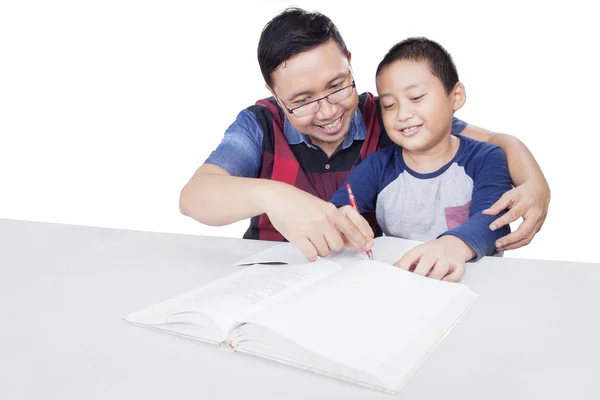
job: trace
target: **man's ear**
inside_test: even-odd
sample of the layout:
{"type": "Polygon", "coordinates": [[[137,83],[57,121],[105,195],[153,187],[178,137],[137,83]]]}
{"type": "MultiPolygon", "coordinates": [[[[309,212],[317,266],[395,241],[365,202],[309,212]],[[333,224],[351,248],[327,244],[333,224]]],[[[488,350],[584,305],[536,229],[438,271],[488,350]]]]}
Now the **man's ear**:
{"type": "Polygon", "coordinates": [[[287,107],[283,104],[282,103],[272,88],[267,84],[264,85],[271,94],[276,101],[279,106],[283,109],[286,114],[289,114],[288,110],[287,112],[287,107]]]}
{"type": "Polygon", "coordinates": [[[457,82],[452,90],[450,94],[454,111],[459,110],[465,104],[466,100],[466,90],[463,84],[459,82],[457,82]]]}
{"type": "Polygon", "coordinates": [[[276,98],[276,96],[274,92],[271,88],[266,82],[265,85],[265,86],[269,92],[270,92],[272,96],[276,98]]]}

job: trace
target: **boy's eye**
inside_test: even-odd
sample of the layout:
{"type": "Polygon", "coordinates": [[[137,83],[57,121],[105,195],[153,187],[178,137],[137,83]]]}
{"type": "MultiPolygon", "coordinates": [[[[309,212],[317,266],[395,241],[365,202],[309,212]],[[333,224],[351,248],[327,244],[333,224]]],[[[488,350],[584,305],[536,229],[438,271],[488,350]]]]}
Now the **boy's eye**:
{"type": "Polygon", "coordinates": [[[421,100],[424,96],[425,95],[421,95],[419,96],[413,97],[412,96],[411,101],[417,101],[421,100]]]}
{"type": "Polygon", "coordinates": [[[395,103],[390,103],[392,104],[385,104],[383,105],[383,109],[388,110],[394,107],[395,105],[395,103]]]}

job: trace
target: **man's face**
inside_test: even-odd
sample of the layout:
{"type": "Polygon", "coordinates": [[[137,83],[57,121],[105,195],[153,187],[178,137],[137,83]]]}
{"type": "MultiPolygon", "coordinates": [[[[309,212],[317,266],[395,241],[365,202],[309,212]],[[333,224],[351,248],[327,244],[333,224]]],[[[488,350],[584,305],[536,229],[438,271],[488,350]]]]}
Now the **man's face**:
{"type": "Polygon", "coordinates": [[[386,131],[393,141],[408,151],[419,152],[426,152],[434,148],[446,138],[450,138],[453,112],[461,107],[464,102],[464,87],[459,82],[448,95],[440,79],[432,74],[426,61],[416,61],[402,60],[393,63],[383,69],[377,78],[377,88],[380,99],[383,120],[386,131]]]}
{"type": "Polygon", "coordinates": [[[279,99],[280,104],[294,128],[300,132],[310,137],[313,144],[318,146],[325,151],[334,151],[347,134],[352,117],[358,105],[358,96],[356,90],[352,89],[349,97],[335,104],[331,104],[326,98],[318,102],[320,106],[317,112],[307,116],[299,117],[286,111],[328,95],[342,88],[352,84],[352,79],[349,61],[349,56],[343,55],[336,42],[332,39],[327,42],[311,50],[299,54],[282,63],[272,74],[274,96],[279,99]]]}

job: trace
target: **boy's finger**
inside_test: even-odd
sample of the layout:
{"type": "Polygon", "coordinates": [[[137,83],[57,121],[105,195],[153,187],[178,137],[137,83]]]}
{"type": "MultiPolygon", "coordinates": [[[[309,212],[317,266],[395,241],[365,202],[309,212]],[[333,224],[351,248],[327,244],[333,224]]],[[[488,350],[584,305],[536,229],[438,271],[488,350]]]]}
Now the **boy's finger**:
{"type": "Polygon", "coordinates": [[[420,258],[418,263],[414,271],[415,274],[423,276],[427,276],[431,269],[435,267],[435,266],[439,259],[425,255],[420,258]]]}
{"type": "Polygon", "coordinates": [[[460,281],[460,280],[464,274],[464,270],[460,268],[456,268],[449,274],[445,276],[442,280],[445,281],[452,282],[456,282],[460,281]]]}
{"type": "Polygon", "coordinates": [[[421,254],[420,253],[416,248],[410,250],[403,255],[400,260],[395,263],[394,262],[394,266],[398,267],[404,270],[409,271],[413,264],[417,262],[418,261],[421,254]]]}
{"type": "Polygon", "coordinates": [[[447,262],[440,260],[438,260],[433,268],[429,274],[428,277],[436,280],[441,280],[448,272],[450,268],[450,266],[447,262]]]}

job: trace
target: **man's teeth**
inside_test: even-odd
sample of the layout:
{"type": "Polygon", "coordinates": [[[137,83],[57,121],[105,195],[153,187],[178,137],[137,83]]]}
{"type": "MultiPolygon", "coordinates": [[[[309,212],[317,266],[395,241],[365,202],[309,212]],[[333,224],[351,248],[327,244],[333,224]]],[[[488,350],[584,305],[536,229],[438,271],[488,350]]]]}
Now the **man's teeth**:
{"type": "Polygon", "coordinates": [[[326,125],[322,125],[323,128],[327,130],[330,130],[336,128],[341,122],[341,117],[331,123],[326,125]]]}
{"type": "Polygon", "coordinates": [[[413,127],[406,128],[402,130],[403,132],[408,133],[415,131],[417,128],[418,130],[418,126],[411,126],[413,127]]]}

